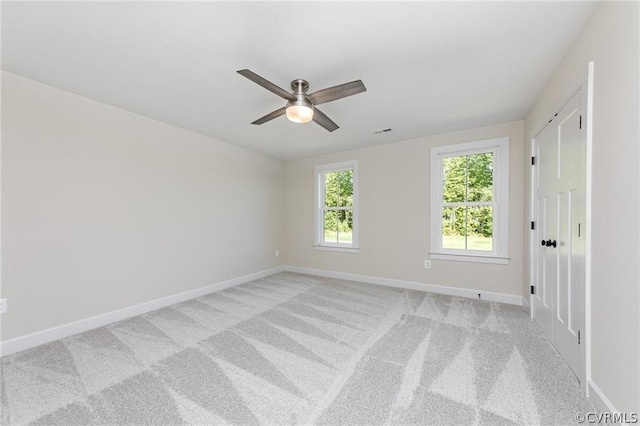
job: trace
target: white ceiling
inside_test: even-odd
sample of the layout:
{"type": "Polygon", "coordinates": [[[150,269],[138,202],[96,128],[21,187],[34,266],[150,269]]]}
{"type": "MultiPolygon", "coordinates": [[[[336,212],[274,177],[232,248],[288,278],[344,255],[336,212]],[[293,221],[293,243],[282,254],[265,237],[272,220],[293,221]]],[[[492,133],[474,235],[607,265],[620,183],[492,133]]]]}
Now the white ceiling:
{"type": "Polygon", "coordinates": [[[523,118],[592,12],[596,3],[578,2],[348,2],[43,2],[2,2],[2,68],[7,71],[199,133],[283,159],[288,159],[379,144],[523,118]],[[292,79],[303,78],[310,82],[310,92],[357,79],[364,81],[367,92],[322,105],[320,109],[341,127],[331,134],[316,124],[295,124],[281,117],[258,127],[249,123],[284,105],[285,101],[235,72],[246,67],[289,91],[292,79]],[[391,127],[392,133],[372,134],[376,130],[391,127]]]}

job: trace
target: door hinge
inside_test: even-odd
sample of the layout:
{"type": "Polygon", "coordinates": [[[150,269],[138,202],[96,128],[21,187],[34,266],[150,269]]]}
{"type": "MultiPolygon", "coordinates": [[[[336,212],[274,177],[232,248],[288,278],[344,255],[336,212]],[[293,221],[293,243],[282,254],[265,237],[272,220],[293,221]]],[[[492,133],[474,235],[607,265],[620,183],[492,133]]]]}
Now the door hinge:
{"type": "Polygon", "coordinates": [[[535,158],[533,155],[531,158],[531,164],[532,166],[535,165],[535,158]]]}
{"type": "Polygon", "coordinates": [[[531,221],[530,228],[531,230],[535,230],[535,222],[533,221],[531,221]]]}
{"type": "Polygon", "coordinates": [[[580,346],[581,342],[581,334],[579,329],[578,331],[578,343],[580,346]]]}
{"type": "Polygon", "coordinates": [[[582,126],[582,117],[580,114],[579,119],[579,127],[581,130],[582,126]]]}
{"type": "Polygon", "coordinates": [[[530,287],[530,294],[533,295],[535,294],[535,288],[532,284],[530,287]]]}

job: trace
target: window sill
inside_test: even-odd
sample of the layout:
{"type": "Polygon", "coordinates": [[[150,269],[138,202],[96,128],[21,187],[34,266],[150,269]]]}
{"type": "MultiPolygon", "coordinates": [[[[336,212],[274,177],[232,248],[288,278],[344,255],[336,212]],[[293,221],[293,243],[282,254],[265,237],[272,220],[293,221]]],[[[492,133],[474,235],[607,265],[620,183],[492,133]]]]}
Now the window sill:
{"type": "Polygon", "coordinates": [[[434,260],[458,261],[465,262],[483,263],[494,264],[498,264],[507,265],[510,259],[509,257],[491,256],[478,255],[462,254],[454,254],[434,253],[430,253],[430,258],[434,260]]]}
{"type": "Polygon", "coordinates": [[[360,251],[358,247],[338,247],[334,246],[318,245],[314,245],[313,247],[315,250],[324,251],[340,252],[345,253],[349,253],[356,254],[360,251]]]}

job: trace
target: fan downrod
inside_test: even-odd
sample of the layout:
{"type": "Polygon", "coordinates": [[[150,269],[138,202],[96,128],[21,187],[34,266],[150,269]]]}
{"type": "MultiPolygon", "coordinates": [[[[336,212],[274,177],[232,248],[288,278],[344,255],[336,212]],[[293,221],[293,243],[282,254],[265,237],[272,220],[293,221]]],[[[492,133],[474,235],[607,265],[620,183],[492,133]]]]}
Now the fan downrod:
{"type": "Polygon", "coordinates": [[[306,80],[302,79],[296,79],[291,82],[291,87],[293,91],[297,94],[304,93],[308,90],[309,86],[308,82],[306,80]]]}

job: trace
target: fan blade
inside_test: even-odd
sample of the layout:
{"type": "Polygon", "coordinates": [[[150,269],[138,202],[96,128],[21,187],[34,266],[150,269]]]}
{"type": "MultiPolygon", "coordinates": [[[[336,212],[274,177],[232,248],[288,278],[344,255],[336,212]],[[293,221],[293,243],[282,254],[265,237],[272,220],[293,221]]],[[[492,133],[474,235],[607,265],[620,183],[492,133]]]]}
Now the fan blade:
{"type": "Polygon", "coordinates": [[[276,85],[265,79],[253,72],[247,69],[243,69],[236,72],[242,75],[259,85],[279,96],[287,100],[296,100],[295,96],[276,85]]]}
{"type": "Polygon", "coordinates": [[[276,110],[270,113],[251,123],[251,124],[260,125],[271,120],[283,115],[286,113],[286,109],[287,108],[283,107],[281,108],[276,110]]]}
{"type": "Polygon", "coordinates": [[[317,105],[360,93],[366,91],[366,88],[360,79],[351,82],[335,86],[317,91],[308,95],[307,98],[315,105],[317,105]]]}
{"type": "Polygon", "coordinates": [[[334,122],[326,115],[316,108],[314,109],[313,121],[323,127],[330,132],[332,132],[340,127],[334,122]]]}

